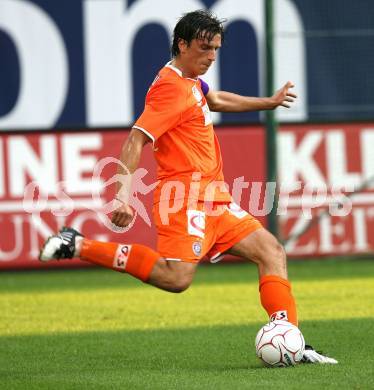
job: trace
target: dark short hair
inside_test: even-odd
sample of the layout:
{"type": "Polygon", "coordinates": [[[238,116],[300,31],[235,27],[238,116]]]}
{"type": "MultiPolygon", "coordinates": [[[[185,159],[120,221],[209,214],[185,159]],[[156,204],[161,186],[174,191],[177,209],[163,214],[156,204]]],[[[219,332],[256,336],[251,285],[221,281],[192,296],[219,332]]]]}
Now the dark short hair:
{"type": "Polygon", "coordinates": [[[185,41],[189,45],[193,39],[208,39],[210,42],[216,34],[220,34],[223,43],[224,37],[224,31],[223,24],[226,20],[220,20],[208,10],[197,10],[185,14],[181,17],[174,28],[173,41],[171,49],[171,53],[173,57],[177,56],[180,53],[178,44],[181,39],[185,41]]]}

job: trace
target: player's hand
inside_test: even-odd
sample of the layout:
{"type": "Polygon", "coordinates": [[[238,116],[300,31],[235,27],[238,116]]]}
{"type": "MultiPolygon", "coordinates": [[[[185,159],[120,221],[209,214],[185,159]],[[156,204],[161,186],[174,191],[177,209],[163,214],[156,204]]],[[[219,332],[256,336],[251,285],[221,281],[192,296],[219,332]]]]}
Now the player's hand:
{"type": "Polygon", "coordinates": [[[118,208],[113,212],[111,220],[112,223],[119,227],[127,227],[131,222],[134,217],[134,213],[131,207],[128,205],[116,199],[118,203],[118,208]]]}
{"type": "Polygon", "coordinates": [[[274,108],[281,106],[288,108],[290,108],[290,103],[293,103],[294,101],[297,97],[298,96],[289,90],[295,86],[292,82],[288,81],[284,86],[277,91],[275,93],[271,98],[273,102],[274,108]]]}

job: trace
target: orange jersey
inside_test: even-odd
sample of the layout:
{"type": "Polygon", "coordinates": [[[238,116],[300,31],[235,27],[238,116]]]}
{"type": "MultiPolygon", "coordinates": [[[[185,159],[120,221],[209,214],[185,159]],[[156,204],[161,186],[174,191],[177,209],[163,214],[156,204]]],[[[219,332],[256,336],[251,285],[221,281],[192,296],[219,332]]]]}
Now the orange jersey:
{"type": "Polygon", "coordinates": [[[222,159],[218,140],[214,131],[210,111],[201,87],[199,79],[184,78],[181,71],[168,63],[159,73],[149,90],[146,97],[144,110],[133,127],[142,131],[150,137],[154,144],[154,154],[158,165],[157,176],[160,182],[155,191],[154,198],[155,204],[167,194],[169,199],[188,198],[193,197],[200,200],[220,201],[231,201],[231,196],[223,186],[222,159]],[[170,192],[161,190],[165,184],[171,184],[176,181],[183,184],[184,192],[175,188],[172,196],[170,198],[170,192]]]}

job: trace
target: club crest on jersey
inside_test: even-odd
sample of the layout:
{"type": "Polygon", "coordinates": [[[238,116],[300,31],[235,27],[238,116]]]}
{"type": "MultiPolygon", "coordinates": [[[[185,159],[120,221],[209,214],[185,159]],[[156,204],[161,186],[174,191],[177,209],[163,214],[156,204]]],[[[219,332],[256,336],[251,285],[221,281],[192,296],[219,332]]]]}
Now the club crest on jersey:
{"type": "Polygon", "coordinates": [[[192,246],[193,251],[196,256],[200,256],[202,251],[202,246],[201,242],[197,241],[193,243],[192,246]]]}
{"type": "Polygon", "coordinates": [[[131,250],[131,245],[119,245],[116,252],[113,263],[113,267],[117,269],[120,269],[125,270],[127,263],[131,250]]]}
{"type": "Polygon", "coordinates": [[[200,102],[202,100],[202,96],[200,92],[196,86],[193,86],[192,88],[192,92],[197,102],[200,102]]]}
{"type": "Polygon", "coordinates": [[[270,316],[270,322],[272,322],[276,320],[279,320],[288,321],[288,318],[287,311],[278,311],[274,313],[270,316]]]}
{"type": "Polygon", "coordinates": [[[187,210],[188,224],[188,234],[202,238],[206,237],[205,236],[205,213],[201,211],[193,210],[187,210]]]}

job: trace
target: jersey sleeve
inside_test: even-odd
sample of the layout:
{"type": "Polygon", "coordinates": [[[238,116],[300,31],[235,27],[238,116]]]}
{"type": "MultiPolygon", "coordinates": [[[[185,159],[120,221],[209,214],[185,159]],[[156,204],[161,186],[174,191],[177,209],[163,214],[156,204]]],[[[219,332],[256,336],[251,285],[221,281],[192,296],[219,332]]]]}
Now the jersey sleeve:
{"type": "Polygon", "coordinates": [[[152,139],[153,143],[166,132],[177,126],[181,119],[181,117],[186,105],[186,97],[184,91],[179,85],[175,83],[158,81],[150,89],[146,98],[144,111],[136,121],[133,127],[138,129],[145,133],[152,139]]]}

